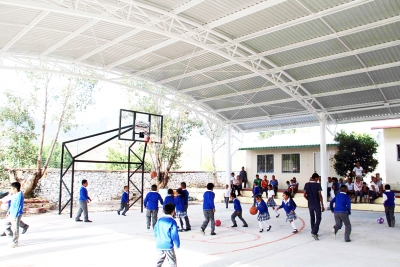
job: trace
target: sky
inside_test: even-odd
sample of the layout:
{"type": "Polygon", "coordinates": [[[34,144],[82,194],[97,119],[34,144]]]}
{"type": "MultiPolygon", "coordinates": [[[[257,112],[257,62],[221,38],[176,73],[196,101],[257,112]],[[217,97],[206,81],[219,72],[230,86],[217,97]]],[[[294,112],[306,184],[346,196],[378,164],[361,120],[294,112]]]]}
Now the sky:
{"type": "MultiPolygon", "coordinates": [[[[96,104],[90,107],[82,113],[78,114],[76,123],[80,125],[78,128],[66,133],[61,133],[59,139],[61,142],[113,129],[118,127],[119,109],[130,109],[129,102],[123,90],[116,85],[102,82],[101,88],[95,95],[96,104]]],[[[183,155],[181,161],[182,171],[197,171],[204,170],[210,167],[211,161],[211,146],[205,136],[200,135],[198,132],[193,132],[190,138],[183,146],[183,155]]],[[[28,92],[32,89],[31,85],[22,79],[23,75],[11,70],[0,70],[0,79],[2,82],[0,85],[0,105],[3,105],[5,98],[3,93],[6,88],[14,90],[20,90],[28,92]]],[[[347,132],[368,133],[376,135],[377,131],[372,131],[370,127],[378,126],[400,125],[400,119],[394,120],[376,121],[346,124],[340,124],[336,127],[336,131],[344,130],[347,132]]],[[[245,165],[245,151],[237,151],[232,158],[232,170],[239,170],[241,166],[245,165]]],[[[222,147],[217,153],[217,169],[222,171],[225,170],[225,147],[222,147]]],[[[249,144],[257,141],[258,132],[245,134],[243,144],[249,144]]],[[[319,126],[309,128],[305,131],[312,133],[319,134],[319,126]]],[[[39,128],[41,119],[38,114],[34,114],[36,120],[39,128]]],[[[234,140],[232,151],[233,153],[240,142],[234,140]]],[[[56,130],[54,125],[49,127],[49,136],[56,130]]]]}

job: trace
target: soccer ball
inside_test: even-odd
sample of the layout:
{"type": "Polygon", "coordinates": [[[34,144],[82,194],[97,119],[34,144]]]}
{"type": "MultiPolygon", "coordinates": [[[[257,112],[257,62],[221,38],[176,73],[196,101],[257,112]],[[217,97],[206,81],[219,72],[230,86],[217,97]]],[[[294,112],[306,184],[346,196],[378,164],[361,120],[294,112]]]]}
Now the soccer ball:
{"type": "Polygon", "coordinates": [[[221,225],[221,221],[219,220],[215,220],[215,226],[220,226],[221,225]]]}
{"type": "Polygon", "coordinates": [[[384,223],[384,219],[381,217],[380,216],[377,220],[378,225],[379,224],[383,224],[384,223]]]}

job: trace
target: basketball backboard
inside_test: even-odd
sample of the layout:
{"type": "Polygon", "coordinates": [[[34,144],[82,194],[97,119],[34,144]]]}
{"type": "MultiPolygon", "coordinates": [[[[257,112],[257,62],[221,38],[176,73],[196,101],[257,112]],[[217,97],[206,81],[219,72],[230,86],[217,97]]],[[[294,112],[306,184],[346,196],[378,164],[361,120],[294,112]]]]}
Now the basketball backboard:
{"type": "Polygon", "coordinates": [[[162,143],[163,116],[161,115],[154,114],[135,111],[130,110],[120,109],[119,126],[119,140],[133,141],[146,142],[150,136],[151,143],[162,143]]]}

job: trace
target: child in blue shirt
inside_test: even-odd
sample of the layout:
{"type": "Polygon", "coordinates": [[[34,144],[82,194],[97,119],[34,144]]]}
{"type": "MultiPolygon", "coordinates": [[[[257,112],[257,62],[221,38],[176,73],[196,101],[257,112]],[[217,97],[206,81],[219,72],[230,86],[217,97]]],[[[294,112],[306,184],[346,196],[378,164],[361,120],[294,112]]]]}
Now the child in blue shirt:
{"type": "Polygon", "coordinates": [[[283,195],[282,205],[275,209],[278,210],[281,208],[282,208],[285,210],[287,218],[286,217],[286,222],[288,222],[289,221],[294,230],[293,229],[292,233],[298,233],[298,231],[294,220],[298,219],[297,218],[295,211],[296,207],[296,205],[294,201],[292,200],[290,192],[284,190],[283,195]]]}
{"type": "Polygon", "coordinates": [[[182,227],[178,230],[181,231],[179,232],[186,231],[187,226],[185,222],[185,220],[181,220],[186,216],[185,207],[184,202],[185,204],[185,195],[182,189],[180,188],[177,189],[178,196],[174,199],[174,203],[176,208],[176,215],[177,221],[180,221],[180,226],[182,227]]]}
{"type": "Polygon", "coordinates": [[[158,252],[158,258],[156,266],[161,267],[167,257],[170,266],[177,266],[177,262],[174,247],[179,248],[180,246],[180,240],[177,227],[177,223],[173,218],[175,212],[175,208],[174,204],[169,203],[164,206],[164,210],[165,216],[161,217],[157,222],[154,227],[154,236],[156,240],[156,248],[158,252]]]}
{"type": "Polygon", "coordinates": [[[147,209],[146,214],[146,219],[147,229],[150,229],[150,224],[152,219],[152,222],[153,230],[158,218],[158,203],[159,201],[161,205],[163,205],[163,201],[161,196],[157,191],[157,185],[153,184],[151,187],[152,191],[148,192],[144,200],[144,207],[147,209]]]}
{"type": "MultiPolygon", "coordinates": [[[[270,215],[268,211],[268,208],[264,200],[263,200],[261,195],[256,195],[256,206],[259,212],[257,218],[260,228],[260,233],[264,231],[263,224],[266,225],[266,221],[270,219],[270,215]]],[[[271,227],[271,225],[269,225],[266,230],[266,231],[270,231],[271,227]]]]}
{"type": "Polygon", "coordinates": [[[385,187],[385,192],[383,192],[383,200],[382,202],[384,206],[388,225],[390,227],[394,227],[395,225],[395,218],[394,214],[395,206],[395,196],[394,192],[389,189],[391,189],[389,184],[386,184],[385,187]]]}
{"type": "Polygon", "coordinates": [[[216,235],[215,230],[215,224],[214,220],[215,206],[214,204],[215,194],[213,191],[214,185],[213,183],[208,183],[207,186],[207,191],[204,193],[203,198],[203,212],[205,219],[201,227],[201,232],[204,236],[205,234],[205,230],[209,222],[211,221],[211,235],[216,235]]]}
{"type": "Polygon", "coordinates": [[[164,198],[163,209],[164,209],[166,204],[171,203],[169,204],[174,204],[175,206],[174,201],[174,194],[172,189],[168,189],[168,193],[167,191],[168,195],[164,198]]]}
{"type": "Polygon", "coordinates": [[[238,217],[243,223],[243,227],[248,227],[248,225],[246,221],[242,218],[242,209],[240,201],[236,198],[236,195],[233,191],[230,195],[230,198],[233,202],[234,207],[234,211],[231,216],[231,218],[233,225],[230,227],[237,227],[236,221],[235,218],[238,217]]]}
{"type": "Polygon", "coordinates": [[[333,227],[333,234],[335,239],[338,231],[342,226],[344,222],[345,225],[345,242],[351,242],[350,238],[351,228],[349,217],[351,213],[351,204],[350,197],[346,194],[347,190],[347,185],[340,185],[340,193],[333,198],[330,203],[330,210],[334,213],[335,223],[333,227]],[[335,203],[335,208],[334,206],[335,203]]]}
{"type": "Polygon", "coordinates": [[[13,196],[11,200],[10,206],[7,213],[5,227],[5,232],[8,237],[12,237],[12,242],[8,245],[13,248],[18,247],[19,232],[20,222],[22,217],[24,204],[24,196],[20,190],[21,186],[19,182],[14,182],[10,185],[13,193],[13,196]]]}
{"type": "Polygon", "coordinates": [[[82,180],[82,185],[80,189],[79,201],[79,205],[80,207],[78,211],[76,216],[75,221],[79,222],[83,221],[80,218],[80,217],[83,211],[84,214],[84,222],[92,222],[92,221],[88,219],[88,209],[87,205],[91,200],[92,199],[88,196],[88,192],[86,188],[88,185],[88,181],[85,179],[82,180]]]}
{"type": "MultiPolygon", "coordinates": [[[[186,184],[185,182],[181,182],[181,187],[183,192],[185,196],[185,204],[184,202],[186,215],[184,218],[186,226],[186,231],[190,231],[191,229],[191,227],[187,212],[188,208],[189,198],[189,192],[186,188],[186,184]]],[[[180,220],[182,220],[181,218],[180,220]]]]}
{"type": "Polygon", "coordinates": [[[120,208],[121,209],[117,210],[118,215],[120,215],[120,211],[125,210],[122,213],[123,216],[127,216],[124,214],[128,211],[129,207],[129,199],[128,190],[128,186],[124,186],[124,191],[121,197],[121,203],[120,208]]]}

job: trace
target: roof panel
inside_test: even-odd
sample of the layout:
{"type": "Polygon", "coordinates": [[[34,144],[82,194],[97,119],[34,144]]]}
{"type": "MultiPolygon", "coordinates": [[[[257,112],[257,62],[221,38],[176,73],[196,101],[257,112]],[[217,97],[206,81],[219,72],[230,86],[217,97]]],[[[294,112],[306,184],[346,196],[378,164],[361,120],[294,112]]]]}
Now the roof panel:
{"type": "Polygon", "coordinates": [[[210,52],[210,53],[203,54],[199,56],[182,61],[182,64],[187,65],[187,66],[197,70],[223,63],[228,62],[228,60],[227,59],[223,57],[210,52]]]}
{"type": "Polygon", "coordinates": [[[349,50],[337,39],[334,39],[326,41],[294,49],[271,55],[267,56],[266,58],[276,63],[277,65],[282,66],[296,63],[314,59],[345,52],[349,50]]]}
{"type": "Polygon", "coordinates": [[[391,47],[379,50],[369,52],[361,54],[358,55],[364,64],[368,67],[400,61],[400,46],[394,46],[396,47],[391,47]]]}
{"type": "Polygon", "coordinates": [[[235,107],[239,107],[248,103],[248,99],[240,95],[236,96],[214,100],[203,102],[212,108],[215,109],[221,109],[235,107]]]}
{"type": "Polygon", "coordinates": [[[75,59],[93,50],[106,43],[106,41],[105,41],[91,37],[80,35],[79,35],[58,48],[49,55],[56,56],[61,56],[75,59]]]}
{"type": "Polygon", "coordinates": [[[272,101],[291,98],[290,97],[287,93],[286,93],[280,89],[276,88],[272,89],[270,89],[257,92],[256,93],[244,94],[244,96],[250,99],[254,103],[261,103],[265,102],[266,104],[270,101],[272,101]]]}
{"type": "MultiPolygon", "coordinates": [[[[164,67],[157,69],[153,71],[147,72],[147,75],[154,77],[154,80],[158,81],[181,75],[185,73],[185,71],[188,71],[186,66],[183,64],[179,62],[175,63],[165,67],[164,67]]],[[[189,69],[189,71],[193,71],[193,69],[189,69]]]]}
{"type": "Polygon", "coordinates": [[[0,47],[2,47],[17,34],[23,29],[23,26],[16,26],[4,24],[1,24],[1,21],[0,23],[0,47]]]}
{"type": "Polygon", "coordinates": [[[392,113],[390,109],[386,107],[382,107],[381,109],[373,109],[367,110],[365,109],[361,111],[347,112],[335,114],[331,115],[338,121],[347,120],[355,120],[359,119],[368,120],[374,120],[379,119],[379,117],[392,115],[392,113]]]}
{"type": "Polygon", "coordinates": [[[112,46],[101,52],[100,52],[102,59],[106,65],[110,64],[116,61],[131,55],[135,53],[140,51],[141,49],[119,43],[119,44],[112,46]]]}
{"type": "Polygon", "coordinates": [[[235,38],[265,29],[282,23],[302,17],[309,14],[308,11],[303,8],[294,0],[290,0],[266,9],[261,10],[248,16],[246,16],[220,26],[215,29],[217,31],[228,35],[235,38]]]}
{"type": "Polygon", "coordinates": [[[219,86],[215,86],[199,90],[187,92],[187,94],[193,97],[198,100],[208,98],[237,92],[225,85],[217,85],[219,86]]]}
{"type": "Polygon", "coordinates": [[[338,73],[351,70],[360,69],[364,67],[360,62],[355,56],[349,56],[351,57],[346,57],[328,61],[314,64],[295,68],[285,71],[297,80],[299,80],[311,78],[331,74],[338,73]]]}
{"type": "Polygon", "coordinates": [[[201,74],[197,74],[199,75],[195,75],[176,80],[163,84],[165,86],[176,89],[177,90],[181,90],[205,84],[214,82],[215,81],[201,74]]]}
{"type": "Polygon", "coordinates": [[[391,100],[395,100],[400,99],[400,85],[398,86],[383,88],[381,89],[386,98],[386,99],[391,100]]]}
{"type": "Polygon", "coordinates": [[[317,12],[340,5],[346,3],[353,1],[351,0],[317,0],[319,1],[311,0],[303,0],[300,2],[313,12],[317,12]]]}
{"type": "Polygon", "coordinates": [[[284,46],[289,45],[303,41],[309,40],[314,38],[327,35],[332,33],[331,29],[328,28],[324,23],[319,20],[312,20],[298,25],[281,30],[249,40],[242,43],[250,48],[259,53],[284,46]]]}
{"type": "MultiPolygon", "coordinates": [[[[142,31],[137,34],[130,37],[120,42],[135,47],[145,49],[167,40],[170,38],[168,37],[147,31],[142,31]]],[[[131,29],[128,30],[132,30],[132,27],[131,29]]]]}
{"type": "Polygon", "coordinates": [[[324,18],[331,27],[336,31],[341,31],[353,28],[359,26],[382,20],[387,18],[396,16],[400,14],[400,2],[397,0],[380,0],[378,1],[373,1],[365,3],[346,10],[329,15],[324,18]]]}
{"type": "Polygon", "coordinates": [[[361,104],[385,101],[385,99],[380,91],[376,89],[371,90],[344,94],[329,96],[321,97],[317,98],[320,103],[326,108],[343,106],[347,106],[361,104]]]}
{"type": "Polygon", "coordinates": [[[386,69],[378,70],[370,72],[369,73],[374,81],[374,82],[378,84],[390,82],[400,81],[400,67],[393,67],[395,68],[390,68],[386,69]]]}
{"type": "Polygon", "coordinates": [[[263,111],[260,107],[252,107],[250,108],[243,108],[243,109],[227,111],[219,112],[221,115],[226,117],[230,120],[234,120],[245,119],[262,116],[269,115],[263,111]]]}
{"type": "Polygon", "coordinates": [[[239,77],[245,75],[253,73],[246,68],[245,68],[239,65],[230,65],[232,66],[227,66],[223,68],[218,69],[207,72],[205,74],[211,77],[217,81],[220,81],[236,77],[239,77]]]}
{"type": "Polygon", "coordinates": [[[143,70],[150,67],[161,64],[161,63],[165,62],[165,58],[159,56],[155,53],[150,53],[143,56],[139,57],[134,60],[132,60],[120,65],[119,67],[124,67],[122,68],[130,69],[133,71],[138,71],[143,70]]]}
{"type": "Polygon", "coordinates": [[[201,49],[189,44],[182,41],[173,44],[173,49],[169,46],[160,49],[155,52],[159,55],[169,59],[169,60],[173,60],[178,58],[189,54],[193,54],[200,51],[201,49]]]}
{"type": "Polygon", "coordinates": [[[335,91],[371,85],[373,85],[371,80],[366,73],[357,74],[348,76],[334,78],[302,84],[311,94],[315,94],[335,91]]]}
{"type": "MultiPolygon", "coordinates": [[[[305,109],[299,102],[295,101],[290,101],[292,102],[287,102],[283,103],[268,105],[262,107],[262,109],[266,111],[269,115],[280,115],[290,113],[294,113],[302,111],[305,111],[305,109]]],[[[268,103],[269,102],[265,103],[268,104],[268,103]]]]}
{"type": "Polygon", "coordinates": [[[246,79],[228,83],[227,85],[233,88],[234,90],[239,91],[244,91],[252,89],[259,88],[271,85],[273,84],[264,78],[259,76],[255,76],[257,77],[254,77],[246,79]]]}
{"type": "Polygon", "coordinates": [[[24,8],[14,7],[7,5],[1,5],[0,3],[0,21],[5,22],[17,23],[22,25],[26,25],[30,23],[34,18],[38,16],[41,12],[40,10],[30,9],[24,8]]]}
{"type": "Polygon", "coordinates": [[[77,29],[85,24],[90,21],[90,20],[91,19],[74,16],[70,16],[62,14],[56,13],[50,13],[42,19],[36,26],[39,27],[45,27],[49,29],[60,30],[71,32],[75,31],[77,29]]]}

